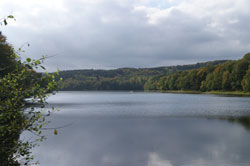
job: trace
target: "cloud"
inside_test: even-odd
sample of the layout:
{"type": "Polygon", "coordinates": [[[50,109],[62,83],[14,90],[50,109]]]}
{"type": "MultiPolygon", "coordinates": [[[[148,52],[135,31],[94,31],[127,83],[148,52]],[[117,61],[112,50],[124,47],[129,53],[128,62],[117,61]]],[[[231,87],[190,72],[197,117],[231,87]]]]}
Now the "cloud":
{"type": "Polygon", "coordinates": [[[148,166],[173,166],[170,161],[165,159],[161,159],[158,154],[154,152],[155,153],[150,153],[149,156],[148,166]]]}
{"type": "Polygon", "coordinates": [[[36,1],[26,0],[18,2],[11,0],[2,0],[0,4],[2,7],[0,14],[4,16],[10,13],[14,14],[17,20],[6,27],[2,27],[2,31],[6,34],[10,43],[17,47],[26,42],[30,43],[31,47],[27,49],[24,57],[29,56],[37,58],[45,54],[51,55],[58,54],[53,58],[48,59],[46,65],[49,70],[54,70],[59,67],[60,69],[93,68],[141,67],[147,67],[193,63],[203,61],[221,59],[236,59],[240,58],[249,51],[250,45],[250,24],[248,20],[250,15],[250,2],[247,0],[240,0],[236,1],[230,0],[212,1],[198,0],[171,0],[167,1],[159,0],[155,1],[151,0],[78,0],[71,1],[67,0],[42,0],[36,1]]]}

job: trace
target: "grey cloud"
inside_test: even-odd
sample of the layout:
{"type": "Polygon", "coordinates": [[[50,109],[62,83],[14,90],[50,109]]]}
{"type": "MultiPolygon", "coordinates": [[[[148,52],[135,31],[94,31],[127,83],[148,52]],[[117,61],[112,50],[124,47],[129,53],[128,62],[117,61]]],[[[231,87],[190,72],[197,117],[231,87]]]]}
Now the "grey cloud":
{"type": "MultiPolygon", "coordinates": [[[[28,18],[22,18],[17,14],[17,21],[31,24],[24,26],[10,26],[3,29],[4,33],[8,36],[10,42],[17,47],[23,43],[30,42],[32,47],[26,50],[27,55],[36,58],[44,54],[52,55],[57,54],[54,58],[51,58],[45,63],[49,70],[54,70],[59,67],[60,69],[93,68],[143,67],[148,67],[199,62],[201,61],[221,59],[237,59],[242,57],[244,53],[248,52],[250,41],[248,29],[250,25],[247,20],[249,17],[249,13],[239,13],[235,12],[227,19],[234,18],[240,21],[232,24],[222,21],[224,30],[223,32],[219,32],[216,28],[212,28],[208,26],[211,20],[210,16],[203,18],[196,18],[177,8],[171,11],[167,17],[162,18],[158,24],[154,25],[149,24],[146,13],[142,11],[134,11],[134,1],[129,1],[125,2],[121,5],[118,1],[102,1],[90,4],[84,3],[78,0],[73,2],[65,0],[64,4],[67,11],[54,11],[43,7],[38,15],[30,15],[28,10],[16,7],[16,13],[21,13],[28,18]]],[[[13,6],[6,6],[5,8],[13,9],[13,6]]]]}

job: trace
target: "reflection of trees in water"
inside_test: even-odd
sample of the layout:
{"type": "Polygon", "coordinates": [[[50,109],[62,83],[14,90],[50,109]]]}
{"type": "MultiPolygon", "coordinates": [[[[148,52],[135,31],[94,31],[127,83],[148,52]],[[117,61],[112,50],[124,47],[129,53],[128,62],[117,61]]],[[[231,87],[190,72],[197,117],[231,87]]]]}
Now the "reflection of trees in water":
{"type": "Polygon", "coordinates": [[[225,120],[231,123],[236,123],[242,125],[245,129],[250,131],[250,116],[232,116],[228,117],[212,117],[214,118],[210,117],[206,119],[212,119],[210,120],[214,119],[225,120]]]}
{"type": "Polygon", "coordinates": [[[247,130],[250,130],[250,116],[244,116],[242,117],[232,117],[225,119],[228,120],[230,122],[234,123],[238,123],[245,127],[247,130]]]}

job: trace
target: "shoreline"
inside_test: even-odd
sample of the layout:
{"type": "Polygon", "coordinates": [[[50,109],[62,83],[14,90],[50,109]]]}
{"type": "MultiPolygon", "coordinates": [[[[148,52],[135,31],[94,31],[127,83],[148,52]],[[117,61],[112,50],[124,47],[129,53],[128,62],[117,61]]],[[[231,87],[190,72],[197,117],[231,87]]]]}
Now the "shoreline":
{"type": "Polygon", "coordinates": [[[171,93],[188,94],[209,94],[218,95],[231,96],[235,96],[250,97],[250,92],[236,91],[212,91],[206,92],[198,91],[194,91],[176,90],[167,90],[163,91],[157,90],[59,90],[58,92],[76,91],[80,91],[88,92],[86,91],[99,92],[118,92],[116,91],[125,92],[132,92],[130,93],[137,92],[150,92],[167,93],[171,93]]]}
{"type": "Polygon", "coordinates": [[[193,91],[177,90],[169,90],[167,91],[160,91],[158,92],[167,93],[173,93],[188,94],[209,94],[218,95],[233,96],[241,96],[250,97],[250,93],[249,92],[237,91],[210,91],[206,92],[198,91],[193,91]]]}

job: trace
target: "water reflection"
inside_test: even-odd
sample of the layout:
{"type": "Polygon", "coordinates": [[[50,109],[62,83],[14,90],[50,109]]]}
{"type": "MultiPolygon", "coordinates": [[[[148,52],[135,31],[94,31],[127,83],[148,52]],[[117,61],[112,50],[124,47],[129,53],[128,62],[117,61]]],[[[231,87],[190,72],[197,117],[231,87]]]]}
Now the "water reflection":
{"type": "MultiPolygon", "coordinates": [[[[193,95],[185,96],[169,96],[153,94],[148,96],[137,94],[132,95],[124,93],[119,94],[105,93],[98,94],[76,93],[77,99],[72,93],[65,95],[61,95],[64,100],[60,113],[53,117],[51,126],[57,126],[74,123],[70,126],[59,130],[59,136],[54,136],[50,132],[48,138],[39,148],[35,149],[36,156],[40,161],[42,166],[52,166],[56,165],[65,166],[159,166],[209,166],[213,165],[220,166],[250,165],[250,138],[249,125],[249,117],[231,116],[236,115],[248,114],[247,109],[250,108],[248,102],[249,98],[235,98],[236,102],[232,98],[226,99],[222,97],[214,99],[212,96],[193,95]],[[232,111],[237,107],[230,107],[232,102],[240,106],[236,114],[232,111]],[[215,106],[212,104],[218,105],[216,112],[211,115],[209,114],[215,106]],[[72,105],[72,103],[78,103],[78,105],[72,105]],[[212,103],[209,109],[209,102],[212,103]],[[84,105],[84,103],[89,103],[89,105],[84,105]],[[95,105],[95,102],[100,104],[95,105]],[[199,102],[203,103],[204,107],[199,102]]],[[[55,100],[49,100],[55,105],[60,105],[60,100],[56,97],[55,100]]]]}
{"type": "MultiPolygon", "coordinates": [[[[59,131],[59,136],[50,136],[46,142],[36,150],[42,165],[50,166],[57,165],[66,166],[70,165],[75,166],[81,165],[96,166],[129,166],[146,165],[150,166],[165,165],[233,165],[249,165],[250,161],[249,156],[250,152],[249,133],[242,127],[233,123],[228,123],[227,121],[186,118],[181,119],[171,118],[158,119],[142,118],[122,118],[118,119],[108,118],[102,118],[84,119],[75,117],[73,118],[61,117],[64,122],[75,122],[72,126],[63,129],[59,131]]],[[[58,124],[62,123],[60,118],[54,119],[54,123],[58,124]]]]}
{"type": "MultiPolygon", "coordinates": [[[[250,130],[250,116],[244,116],[242,117],[234,117],[224,118],[225,119],[229,121],[230,122],[237,123],[245,127],[245,129],[250,130]]],[[[223,121],[223,117],[222,119],[223,121]]]]}

